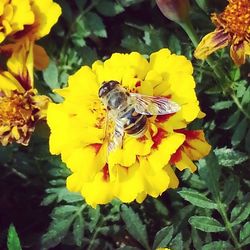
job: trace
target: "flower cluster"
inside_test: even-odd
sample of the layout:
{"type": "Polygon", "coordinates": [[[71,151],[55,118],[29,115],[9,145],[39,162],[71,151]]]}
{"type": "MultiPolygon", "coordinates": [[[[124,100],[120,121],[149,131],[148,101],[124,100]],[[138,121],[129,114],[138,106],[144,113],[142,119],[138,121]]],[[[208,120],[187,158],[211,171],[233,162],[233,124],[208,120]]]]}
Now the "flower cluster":
{"type": "Polygon", "coordinates": [[[41,70],[47,67],[49,60],[45,51],[42,47],[35,44],[36,41],[49,33],[51,28],[56,22],[61,13],[59,5],[50,0],[25,0],[19,1],[5,0],[0,2],[0,52],[1,56],[6,58],[6,65],[1,65],[5,70],[0,70],[0,143],[5,145],[14,141],[22,144],[27,145],[28,141],[37,121],[45,117],[45,112],[50,98],[43,96],[38,96],[34,86],[33,73],[34,67],[41,70]]]}
{"type": "Polygon", "coordinates": [[[195,119],[203,117],[195,92],[195,82],[192,75],[193,71],[192,64],[185,57],[173,54],[167,49],[163,49],[150,55],[149,61],[138,53],[134,52],[127,54],[114,53],[106,62],[97,61],[90,67],[84,66],[69,78],[69,87],[57,91],[65,100],[59,104],[50,103],[48,109],[47,120],[51,130],[50,141],[50,150],[52,154],[61,154],[62,159],[72,171],[72,175],[67,178],[67,186],[70,191],[81,192],[87,203],[93,206],[110,202],[113,198],[117,198],[124,202],[130,202],[134,200],[141,202],[149,195],[153,197],[160,196],[167,188],[177,188],[178,180],[174,170],[174,165],[178,170],[188,169],[192,172],[197,169],[193,161],[208,155],[211,146],[205,141],[203,130],[188,130],[187,125],[195,119]],[[179,104],[181,109],[175,114],[147,117],[148,123],[147,133],[139,139],[125,133],[122,147],[113,151],[108,156],[107,148],[110,138],[106,135],[112,133],[113,126],[106,126],[107,111],[98,97],[98,91],[104,81],[116,80],[129,91],[152,96],[164,96],[179,104]]]}
{"type": "Polygon", "coordinates": [[[194,56],[199,59],[205,59],[209,55],[215,51],[219,49],[223,48],[231,44],[230,49],[230,54],[235,64],[240,65],[245,63],[246,56],[250,54],[250,0],[228,0],[229,3],[223,12],[219,14],[213,14],[211,18],[216,27],[214,31],[206,35],[202,40],[196,49],[194,56]]]}

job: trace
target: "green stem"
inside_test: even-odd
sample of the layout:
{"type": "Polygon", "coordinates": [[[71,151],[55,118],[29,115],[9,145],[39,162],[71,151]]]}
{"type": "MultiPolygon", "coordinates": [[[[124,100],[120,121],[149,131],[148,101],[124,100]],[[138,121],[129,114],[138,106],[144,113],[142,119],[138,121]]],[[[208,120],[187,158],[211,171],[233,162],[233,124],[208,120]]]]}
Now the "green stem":
{"type": "MultiPolygon", "coordinates": [[[[232,80],[231,82],[230,78],[223,69],[210,58],[206,58],[206,61],[215,74],[220,87],[224,94],[228,94],[229,92],[229,95],[235,104],[238,108],[244,115],[246,118],[250,120],[250,116],[244,109],[240,103],[237,97],[233,94],[232,93],[232,89],[231,84],[232,86],[232,80]]],[[[186,33],[192,42],[195,48],[196,47],[197,47],[199,40],[197,35],[190,20],[186,20],[186,22],[180,22],[179,24],[183,29],[186,33]]]]}
{"type": "Polygon", "coordinates": [[[236,248],[236,249],[240,250],[242,249],[240,244],[237,239],[237,237],[236,237],[232,228],[232,226],[227,216],[224,205],[221,203],[220,199],[217,198],[216,201],[218,208],[218,210],[224,222],[225,226],[225,227],[233,242],[236,248]]]}

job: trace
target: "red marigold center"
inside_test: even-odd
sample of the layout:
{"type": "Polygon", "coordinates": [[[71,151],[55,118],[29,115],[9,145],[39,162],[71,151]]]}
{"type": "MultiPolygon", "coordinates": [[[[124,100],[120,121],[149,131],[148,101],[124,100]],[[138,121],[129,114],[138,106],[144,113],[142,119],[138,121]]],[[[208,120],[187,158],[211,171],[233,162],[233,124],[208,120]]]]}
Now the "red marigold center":
{"type": "Polygon", "coordinates": [[[224,28],[226,32],[229,32],[232,36],[232,38],[235,37],[241,40],[243,39],[250,38],[250,1],[248,0],[229,0],[229,3],[224,11],[220,14],[216,15],[212,18],[216,25],[220,25],[224,28]]]}

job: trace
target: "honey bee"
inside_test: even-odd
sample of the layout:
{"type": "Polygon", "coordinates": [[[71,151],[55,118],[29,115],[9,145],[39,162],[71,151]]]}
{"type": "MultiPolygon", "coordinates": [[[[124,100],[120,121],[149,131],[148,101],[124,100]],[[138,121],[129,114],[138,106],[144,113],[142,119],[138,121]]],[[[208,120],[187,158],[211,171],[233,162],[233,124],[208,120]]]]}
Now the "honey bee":
{"type": "Polygon", "coordinates": [[[176,103],[164,97],[142,95],[137,93],[131,93],[121,86],[121,84],[117,81],[112,80],[107,82],[103,82],[101,87],[100,87],[98,95],[107,110],[107,123],[111,118],[114,123],[114,130],[108,145],[108,153],[117,148],[121,147],[124,134],[125,133],[134,137],[138,138],[142,137],[145,133],[147,129],[147,120],[149,116],[165,115],[168,114],[175,113],[180,110],[180,106],[176,103]]]}

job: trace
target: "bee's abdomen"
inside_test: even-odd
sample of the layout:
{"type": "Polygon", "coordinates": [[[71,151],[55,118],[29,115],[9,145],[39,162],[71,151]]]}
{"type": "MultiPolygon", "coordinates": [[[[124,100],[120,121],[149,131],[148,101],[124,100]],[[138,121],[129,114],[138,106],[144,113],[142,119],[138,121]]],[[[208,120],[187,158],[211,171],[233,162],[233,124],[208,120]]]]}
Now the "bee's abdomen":
{"type": "Polygon", "coordinates": [[[124,127],[125,132],[133,136],[139,137],[143,135],[146,129],[147,119],[148,118],[144,115],[135,112],[134,108],[132,108],[123,115],[123,118],[126,118],[127,121],[124,127]]]}

